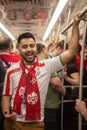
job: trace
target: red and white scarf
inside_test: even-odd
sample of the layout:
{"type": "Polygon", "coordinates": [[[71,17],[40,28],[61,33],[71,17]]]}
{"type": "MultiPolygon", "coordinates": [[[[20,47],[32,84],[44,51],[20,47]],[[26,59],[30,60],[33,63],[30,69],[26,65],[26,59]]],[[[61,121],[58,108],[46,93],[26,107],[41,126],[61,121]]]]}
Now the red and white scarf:
{"type": "Polygon", "coordinates": [[[26,113],[25,120],[39,120],[41,118],[40,113],[40,95],[37,83],[37,80],[35,74],[35,69],[37,65],[38,67],[38,61],[37,58],[33,65],[29,68],[25,66],[24,67],[23,61],[20,62],[20,66],[22,69],[22,73],[19,83],[16,93],[14,100],[14,102],[13,111],[17,113],[17,114],[21,114],[21,105],[23,102],[24,97],[25,99],[26,109],[26,113]]]}

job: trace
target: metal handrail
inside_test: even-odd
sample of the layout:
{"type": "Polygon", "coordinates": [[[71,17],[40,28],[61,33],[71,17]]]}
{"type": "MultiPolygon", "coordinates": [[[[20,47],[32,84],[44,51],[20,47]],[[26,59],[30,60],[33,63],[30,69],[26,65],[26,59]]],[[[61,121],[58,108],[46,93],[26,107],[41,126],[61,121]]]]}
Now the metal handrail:
{"type": "MultiPolygon", "coordinates": [[[[73,20],[72,19],[68,26],[65,27],[60,33],[60,34],[64,34],[73,24],[73,20]]],[[[79,17],[82,17],[83,16],[87,13],[87,9],[86,9],[82,11],[79,17]]]]}

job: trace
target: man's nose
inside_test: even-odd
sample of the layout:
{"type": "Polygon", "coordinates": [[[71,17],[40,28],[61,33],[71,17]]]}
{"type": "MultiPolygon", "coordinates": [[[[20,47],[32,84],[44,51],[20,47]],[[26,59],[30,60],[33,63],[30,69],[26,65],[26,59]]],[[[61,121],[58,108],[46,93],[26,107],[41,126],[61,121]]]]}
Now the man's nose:
{"type": "Polygon", "coordinates": [[[27,48],[28,51],[31,51],[32,49],[29,45],[27,48]]]}

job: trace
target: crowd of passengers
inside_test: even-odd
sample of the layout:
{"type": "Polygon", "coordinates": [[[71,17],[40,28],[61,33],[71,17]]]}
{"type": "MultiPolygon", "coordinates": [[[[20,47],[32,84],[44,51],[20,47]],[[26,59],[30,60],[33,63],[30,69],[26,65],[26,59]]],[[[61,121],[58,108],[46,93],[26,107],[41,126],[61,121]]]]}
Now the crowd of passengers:
{"type": "MultiPolygon", "coordinates": [[[[18,41],[17,48],[13,46],[12,42],[9,38],[5,36],[0,38],[0,129],[3,130],[27,130],[31,128],[30,130],[34,130],[36,128],[35,130],[44,130],[44,123],[45,125],[45,130],[61,130],[61,111],[62,109],[61,104],[61,100],[63,96],[63,130],[78,130],[78,112],[83,115],[83,129],[86,130],[87,126],[86,122],[87,120],[87,111],[85,102],[78,100],[79,96],[80,74],[81,54],[82,49],[82,45],[79,41],[79,36],[77,39],[78,29],[79,20],[77,13],[74,19],[75,22],[73,26],[73,31],[71,39],[66,45],[66,50],[63,45],[65,44],[64,40],[58,39],[55,41],[53,41],[46,46],[42,43],[35,43],[35,37],[30,33],[23,33],[18,37],[18,41]],[[37,87],[41,85],[45,87],[43,89],[46,95],[42,93],[44,92],[37,87]],[[41,114],[40,111],[40,103],[44,102],[43,105],[45,106],[43,110],[41,105],[41,114]],[[75,42],[72,46],[72,40],[73,36],[75,42]],[[27,101],[24,100],[25,95],[27,95],[27,101]],[[70,53],[76,50],[75,55],[70,53]],[[18,89],[14,87],[18,84],[18,89]],[[58,64],[58,66],[54,66],[54,64],[58,64]],[[36,69],[37,69],[37,73],[35,74],[36,69]],[[17,89],[15,93],[14,92],[15,89],[17,89]],[[10,105],[10,100],[12,101],[10,105]],[[46,81],[45,83],[44,85],[44,81],[46,81]],[[26,115],[25,117],[25,113],[27,113],[26,115]],[[43,78],[42,80],[41,75],[43,78]],[[26,84],[26,89],[25,87],[26,84]],[[26,110],[25,108],[26,105],[26,110]],[[45,115],[40,115],[43,114],[45,115]]],[[[87,85],[87,50],[86,47],[84,53],[83,75],[82,82],[82,86],[87,85]]],[[[87,98],[87,88],[82,87],[83,96],[83,100],[87,98]]]]}

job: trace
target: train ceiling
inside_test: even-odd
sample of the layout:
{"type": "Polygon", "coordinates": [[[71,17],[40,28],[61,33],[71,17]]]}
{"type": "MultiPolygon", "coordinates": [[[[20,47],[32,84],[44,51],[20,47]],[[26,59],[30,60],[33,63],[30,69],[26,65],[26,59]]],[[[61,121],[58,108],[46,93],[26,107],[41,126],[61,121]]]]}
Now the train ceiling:
{"type": "MultiPolygon", "coordinates": [[[[0,20],[12,33],[16,38],[19,34],[20,34],[28,31],[34,34],[37,39],[41,40],[43,36],[47,26],[51,18],[54,11],[59,0],[0,0],[0,20]]],[[[59,22],[61,21],[62,22],[60,23],[65,25],[67,20],[69,5],[72,6],[72,13],[74,10],[74,12],[80,8],[81,9],[85,2],[86,3],[87,3],[86,0],[78,0],[77,5],[75,5],[76,0],[68,0],[72,2],[70,3],[69,1],[67,7],[62,13],[60,20],[58,20],[55,26],[55,31],[57,32],[59,22]]]]}

